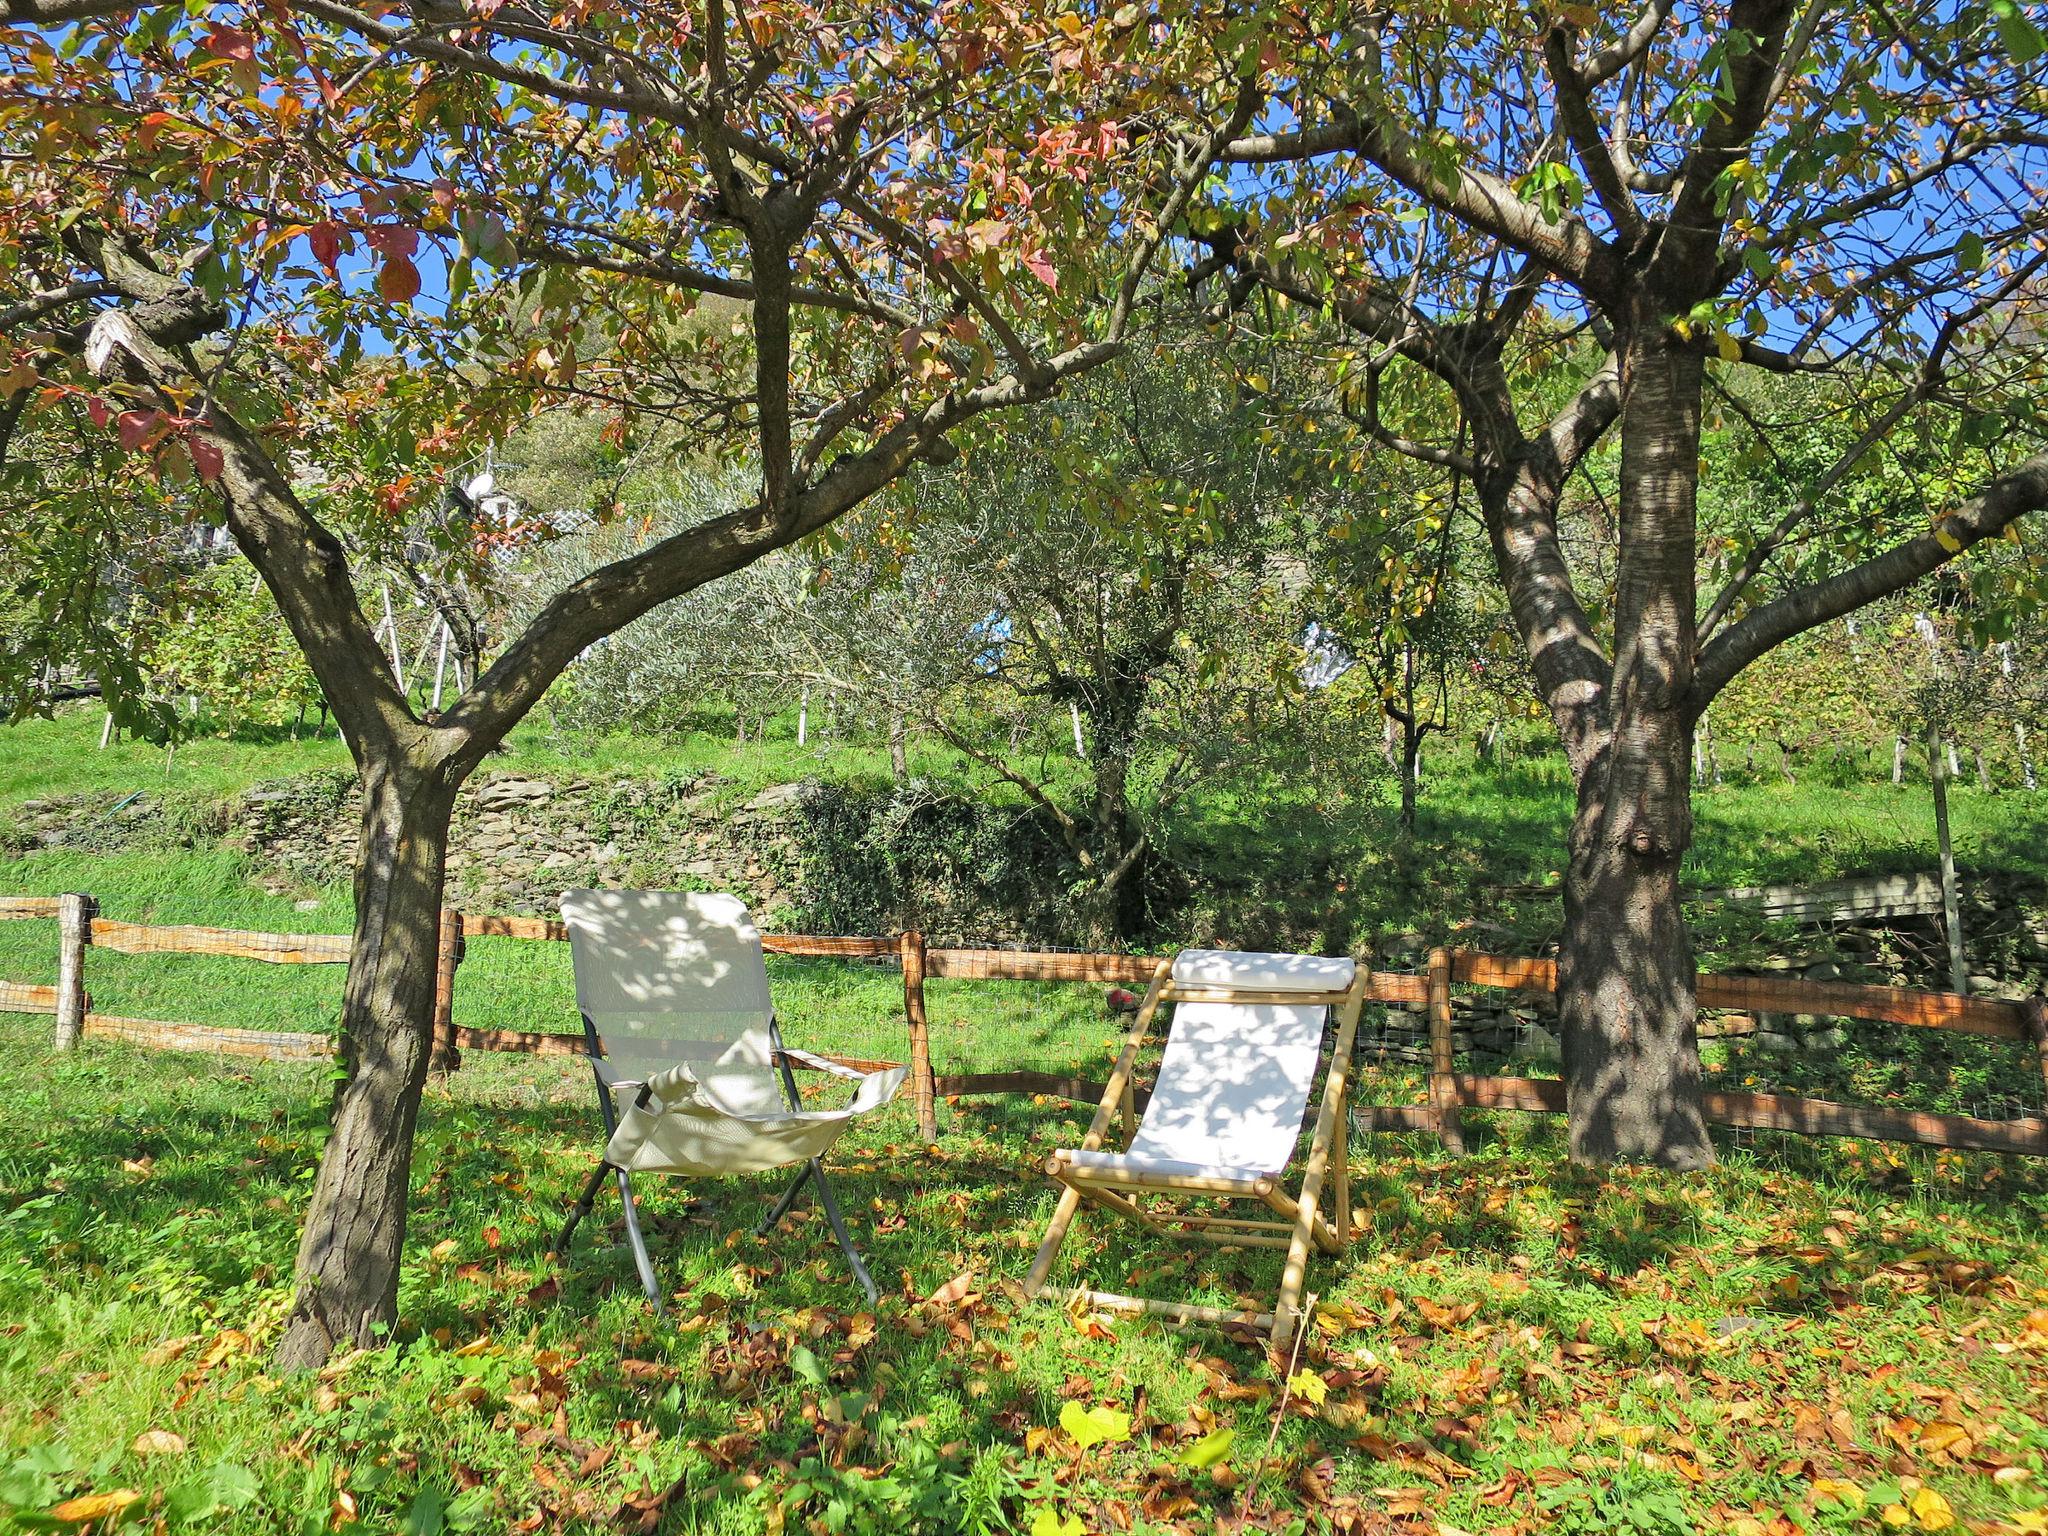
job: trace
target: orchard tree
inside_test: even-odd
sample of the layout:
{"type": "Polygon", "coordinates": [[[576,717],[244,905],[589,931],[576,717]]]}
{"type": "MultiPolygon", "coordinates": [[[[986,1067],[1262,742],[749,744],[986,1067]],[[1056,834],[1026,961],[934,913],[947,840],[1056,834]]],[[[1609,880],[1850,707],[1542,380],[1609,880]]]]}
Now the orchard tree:
{"type": "Polygon", "coordinates": [[[1713,1155],[1699,1096],[1694,955],[1679,904],[1679,870],[1692,836],[1690,757],[1695,721],[1727,683],[1778,644],[1911,583],[2048,502],[2048,456],[2040,453],[2043,349],[2007,344],[2038,323],[2048,205],[2048,47],[2018,0],[1855,7],[1791,0],[1650,0],[1634,15],[1579,5],[1393,9],[1346,3],[1282,21],[1269,41],[1278,105],[1226,151],[1236,170],[1207,207],[1205,262],[1225,311],[1262,288],[1294,302],[1303,332],[1340,329],[1350,346],[1342,377],[1381,443],[1471,481],[1489,529],[1493,569],[1575,780],[1559,979],[1572,1154],[1581,1161],[1703,1166],[1713,1155]],[[1704,395],[1744,371],[1833,373],[1862,393],[1867,421],[1848,451],[1750,529],[1703,590],[1697,504],[1704,395]],[[1980,417],[1994,465],[1984,482],[1846,523],[1834,494],[1842,479],[1922,412],[1938,407],[1980,417]],[[1560,526],[1568,483],[1609,435],[1618,435],[1613,567],[1596,578],[1560,526]],[[1381,379],[1422,380],[1454,405],[1454,434],[1373,407],[1381,379]]]}
{"type": "MultiPolygon", "coordinates": [[[[279,1355],[292,1368],[380,1339],[394,1317],[415,1119],[424,1081],[448,823],[458,787],[578,653],[661,603],[818,531],[920,463],[949,457],[948,433],[984,414],[1041,401],[1120,351],[1156,256],[1223,147],[1251,123],[1259,45],[1249,27],[1176,10],[1096,16],[1038,3],[658,5],[552,13],[522,3],[358,7],[332,0],[221,8],[100,0],[21,0],[0,32],[0,425],[85,419],[99,432],[76,460],[42,460],[9,483],[58,539],[94,540],[100,481],[117,464],[192,476],[274,597],[353,752],[362,792],[354,935],[341,1016],[341,1081],[297,1256],[297,1296],[279,1355]],[[351,554],[378,556],[411,530],[446,470],[541,403],[572,398],[606,410],[622,440],[658,421],[754,465],[753,495],[589,573],[554,595],[447,708],[427,719],[393,678],[351,577],[351,554]],[[740,303],[725,327],[680,323],[708,295],[740,303]]],[[[451,518],[437,523],[449,562],[479,565],[493,530],[451,518]]]]}

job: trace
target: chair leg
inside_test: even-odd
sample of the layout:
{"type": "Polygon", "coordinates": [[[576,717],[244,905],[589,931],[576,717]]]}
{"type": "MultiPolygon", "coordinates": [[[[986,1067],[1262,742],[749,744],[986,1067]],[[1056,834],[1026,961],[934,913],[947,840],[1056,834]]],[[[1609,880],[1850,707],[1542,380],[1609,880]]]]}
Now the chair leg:
{"type": "Polygon", "coordinates": [[[570,1240],[578,1225],[591,1214],[597,1193],[608,1173],[612,1171],[612,1165],[601,1159],[584,1187],[555,1244],[555,1252],[566,1257],[570,1240]]]}
{"type": "Polygon", "coordinates": [[[812,1176],[813,1164],[807,1162],[771,1211],[755,1230],[755,1237],[766,1237],[793,1206],[804,1185],[812,1176]]]}
{"type": "Polygon", "coordinates": [[[851,1240],[835,1197],[819,1160],[814,1157],[808,1165],[810,1175],[815,1181],[819,1199],[838,1243],[871,1306],[878,1302],[878,1289],[851,1240]]]}
{"type": "Polygon", "coordinates": [[[656,1277],[639,1223],[628,1173],[619,1167],[616,1176],[624,1207],[626,1231],[643,1291],[657,1316],[662,1312],[661,1287],[656,1277]]]}
{"type": "Polygon", "coordinates": [[[1027,1297],[1035,1298],[1043,1288],[1055,1258],[1081,1202],[1081,1194],[1069,1185],[1064,1189],[1051,1222],[1023,1286],[1027,1297]]]}

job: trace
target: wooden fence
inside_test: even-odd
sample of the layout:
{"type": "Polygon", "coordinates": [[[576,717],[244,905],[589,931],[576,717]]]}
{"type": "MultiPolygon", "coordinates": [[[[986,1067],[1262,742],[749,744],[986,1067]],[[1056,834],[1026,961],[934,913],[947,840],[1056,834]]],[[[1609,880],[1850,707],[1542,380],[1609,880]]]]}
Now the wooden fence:
{"type": "MultiPolygon", "coordinates": [[[[1997,1120],[1818,1100],[1782,1094],[1710,1089],[1702,1096],[1709,1121],[1734,1126],[2048,1157],[2048,999],[2018,1003],[1880,986],[1710,974],[1699,977],[1698,1001],[1706,1009],[1805,1013],[1954,1031],[2029,1047],[2043,1075],[2045,1113],[2026,1120],[1997,1120]]],[[[70,895],[48,898],[0,897],[0,919],[54,919],[60,926],[55,986],[0,981],[0,1011],[52,1014],[59,1049],[86,1037],[117,1037],[145,1045],[277,1060],[320,1060],[332,1054],[332,1039],[322,1034],[234,1029],[97,1014],[85,985],[85,957],[92,947],[122,952],[204,954],[283,964],[346,964],[352,944],[348,936],[268,933],[182,925],[144,925],[101,918],[93,896],[70,895]]],[[[1153,977],[1159,957],[1111,953],[1038,952],[998,948],[928,947],[921,933],[891,937],[763,935],[764,949],[783,956],[867,961],[901,968],[912,1095],[921,1136],[936,1138],[939,1098],[1021,1092],[1095,1103],[1105,1089],[1100,1082],[1031,1069],[938,1075],[932,1063],[925,982],[934,978],[1143,985],[1153,977]]],[[[1475,1075],[1454,1070],[1452,986],[1555,993],[1555,961],[1436,949],[1422,974],[1369,972],[1367,1001],[1426,1010],[1430,1045],[1427,1104],[1358,1106],[1366,1129],[1434,1132],[1455,1152],[1463,1152],[1463,1109],[1564,1112],[1563,1081],[1475,1075]]],[[[555,919],[444,912],[440,920],[434,1015],[434,1070],[455,1071],[465,1050],[577,1056],[585,1047],[581,1033],[520,1031],[460,1024],[454,1017],[455,980],[470,937],[564,942],[568,930],[555,919]]]]}

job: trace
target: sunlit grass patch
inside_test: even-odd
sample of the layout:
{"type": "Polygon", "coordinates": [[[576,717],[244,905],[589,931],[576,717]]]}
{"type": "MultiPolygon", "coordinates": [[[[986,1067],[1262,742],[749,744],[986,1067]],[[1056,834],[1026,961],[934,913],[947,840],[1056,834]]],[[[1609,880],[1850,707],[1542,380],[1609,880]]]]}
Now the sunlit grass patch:
{"type": "MultiPolygon", "coordinates": [[[[1327,1515],[1362,1529],[1419,1519],[1458,1529],[1747,1529],[1741,1522],[1882,1533],[1889,1511],[2026,1530],[2048,1500],[2048,1289],[2040,1170],[1906,1152],[1892,1173],[1818,1143],[1736,1149],[1706,1177],[1573,1171],[1547,1122],[1500,1116],[1474,1158],[1444,1160],[1421,1138],[1361,1137],[1353,1159],[1362,1241],[1310,1271],[1321,1304],[1291,1371],[1252,1342],[1022,1301],[1018,1285],[1053,1201],[1033,1162],[1079,1133],[1085,1108],[1012,1099],[954,1106],[939,1153],[923,1150],[903,1104],[842,1142],[835,1175],[885,1295],[868,1308],[808,1211],[765,1240],[749,1235],[775,1181],[642,1181],[668,1312],[656,1320],[640,1299],[609,1195],[565,1262],[548,1254],[557,1222],[597,1147],[588,1081],[577,1062],[476,1055],[424,1108],[399,1324],[387,1350],[345,1357],[313,1379],[273,1378],[264,1362],[285,1311],[299,1209],[322,1138],[323,1074],[94,1045],[59,1059],[46,1050],[39,1020],[0,1024],[0,1505],[29,1526],[68,1501],[133,1493],[115,1524],[229,1531],[396,1530],[949,1531],[1047,1528],[1201,1530],[1248,1511],[1256,1528],[1327,1515]]],[[[1270,1256],[1175,1245],[1090,1215],[1063,1256],[1055,1281],[1230,1299],[1270,1283],[1270,1256]]]]}

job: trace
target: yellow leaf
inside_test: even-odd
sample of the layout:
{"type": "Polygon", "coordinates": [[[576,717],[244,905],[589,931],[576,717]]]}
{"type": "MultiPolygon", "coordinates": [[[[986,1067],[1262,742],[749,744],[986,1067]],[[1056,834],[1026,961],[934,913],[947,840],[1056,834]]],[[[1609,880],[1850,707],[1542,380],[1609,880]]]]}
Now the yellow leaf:
{"type": "Polygon", "coordinates": [[[1912,1494],[1910,1500],[1911,1513],[1923,1531],[1933,1532],[1943,1530],[1956,1522],[1952,1508],[1944,1496],[1930,1488],[1923,1486],[1912,1494]]]}
{"type": "Polygon", "coordinates": [[[1880,1518],[1885,1525],[1895,1528],[1903,1528],[1911,1523],[1911,1515],[1902,1503],[1894,1503],[1884,1506],[1880,1513],[1880,1518]]]}
{"type": "Polygon", "coordinates": [[[1737,362],[1741,360],[1742,350],[1740,342],[1728,332],[1717,332],[1715,340],[1718,353],[1722,360],[1729,362],[1737,362]]]}
{"type": "Polygon", "coordinates": [[[1214,1467],[1228,1457],[1235,1441],[1235,1430],[1228,1428],[1220,1428],[1208,1433],[1182,1453],[1179,1459],[1183,1465],[1198,1469],[1214,1467]]]}
{"type": "Polygon", "coordinates": [[[49,1511],[50,1518],[63,1523],[76,1524],[102,1520],[117,1514],[142,1496],[135,1489],[121,1488],[109,1492],[82,1496],[62,1502],[49,1511]]]}
{"type": "Polygon", "coordinates": [[[1950,554],[1960,553],[1964,547],[1962,540],[1949,530],[1946,521],[1935,526],[1934,534],[1941,547],[1950,554]]]}
{"type": "Polygon", "coordinates": [[[452,1239],[446,1239],[430,1248],[430,1257],[436,1261],[444,1261],[456,1253],[458,1248],[457,1242],[452,1239]]]}
{"type": "Polygon", "coordinates": [[[1101,1441],[1120,1442],[1129,1439],[1131,1427],[1129,1413],[1106,1405],[1084,1408],[1078,1402],[1070,1401],[1063,1406],[1059,1424],[1083,1451],[1101,1441]]]}
{"type": "Polygon", "coordinates": [[[1829,1477],[1817,1478],[1813,1485],[1815,1495],[1819,1498],[1829,1500],[1853,1512],[1860,1512],[1866,1505],[1866,1496],[1863,1489],[1852,1481],[1829,1477]]]}
{"type": "Polygon", "coordinates": [[[1319,1409],[1327,1401],[1328,1385],[1318,1373],[1304,1370],[1289,1379],[1287,1385],[1291,1392],[1319,1409]]]}

